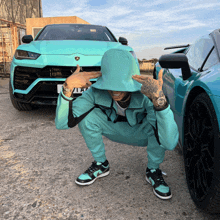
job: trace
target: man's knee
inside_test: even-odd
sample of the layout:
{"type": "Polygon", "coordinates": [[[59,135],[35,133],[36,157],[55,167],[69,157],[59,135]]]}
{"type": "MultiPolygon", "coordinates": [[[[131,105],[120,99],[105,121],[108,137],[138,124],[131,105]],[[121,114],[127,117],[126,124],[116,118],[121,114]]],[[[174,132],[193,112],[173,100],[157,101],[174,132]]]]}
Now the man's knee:
{"type": "Polygon", "coordinates": [[[168,145],[167,143],[165,147],[164,147],[166,150],[173,151],[177,145],[177,144],[172,143],[168,143],[168,145]]]}

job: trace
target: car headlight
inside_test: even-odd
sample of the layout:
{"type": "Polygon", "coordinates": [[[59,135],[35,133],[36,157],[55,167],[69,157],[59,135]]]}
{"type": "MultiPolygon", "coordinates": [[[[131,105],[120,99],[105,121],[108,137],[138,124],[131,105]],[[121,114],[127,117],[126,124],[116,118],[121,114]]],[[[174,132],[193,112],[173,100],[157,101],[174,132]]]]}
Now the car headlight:
{"type": "Polygon", "coordinates": [[[130,52],[135,59],[137,59],[136,55],[134,51],[130,51],[130,52]]]}
{"type": "Polygon", "coordinates": [[[16,50],[15,53],[15,58],[18,59],[31,59],[36,60],[41,54],[31,52],[22,50],[16,50]]]}

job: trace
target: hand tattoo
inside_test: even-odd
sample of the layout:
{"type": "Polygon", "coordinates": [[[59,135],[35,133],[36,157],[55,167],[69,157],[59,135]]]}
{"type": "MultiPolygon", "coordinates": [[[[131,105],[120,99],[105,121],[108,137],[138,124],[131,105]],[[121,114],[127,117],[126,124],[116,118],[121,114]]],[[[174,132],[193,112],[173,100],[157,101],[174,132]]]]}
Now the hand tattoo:
{"type": "Polygon", "coordinates": [[[141,91],[142,93],[149,97],[153,98],[153,96],[157,94],[158,90],[158,86],[154,84],[148,80],[147,80],[142,84],[141,91]]]}
{"type": "Polygon", "coordinates": [[[138,82],[142,84],[141,91],[141,92],[149,98],[153,103],[155,107],[158,105],[157,100],[158,98],[163,97],[165,98],[164,94],[162,90],[163,81],[162,76],[163,78],[163,69],[161,69],[158,74],[158,80],[153,79],[147,76],[141,75],[133,75],[132,78],[138,82]]]}

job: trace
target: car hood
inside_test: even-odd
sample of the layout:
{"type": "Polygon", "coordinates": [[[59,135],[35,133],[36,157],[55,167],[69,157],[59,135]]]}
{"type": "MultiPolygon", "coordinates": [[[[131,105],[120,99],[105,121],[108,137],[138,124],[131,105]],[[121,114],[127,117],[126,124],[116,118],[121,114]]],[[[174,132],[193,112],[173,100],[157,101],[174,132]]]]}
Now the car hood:
{"type": "Polygon", "coordinates": [[[102,56],[108,49],[115,48],[122,48],[129,51],[133,51],[132,47],[122,45],[121,43],[117,42],[96,41],[74,40],[67,40],[63,41],[34,41],[28,44],[25,44],[21,45],[16,49],[39,53],[45,55],[54,55],[58,54],[61,55],[63,54],[68,55],[76,53],[78,54],[89,55],[100,55],[102,56]]]}

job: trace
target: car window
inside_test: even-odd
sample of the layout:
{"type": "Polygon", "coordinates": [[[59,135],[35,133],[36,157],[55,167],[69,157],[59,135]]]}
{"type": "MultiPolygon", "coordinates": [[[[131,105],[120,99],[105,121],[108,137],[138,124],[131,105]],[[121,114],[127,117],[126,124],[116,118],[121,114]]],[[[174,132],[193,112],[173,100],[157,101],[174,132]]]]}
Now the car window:
{"type": "Polygon", "coordinates": [[[84,40],[105,41],[111,41],[115,42],[115,39],[107,29],[107,28],[101,26],[87,25],[79,25],[63,24],[61,25],[51,25],[46,27],[39,35],[36,40],[84,40]]]}
{"type": "Polygon", "coordinates": [[[205,36],[196,41],[195,43],[190,46],[186,54],[186,55],[188,59],[189,64],[193,69],[198,70],[202,65],[205,60],[205,59],[214,45],[213,41],[212,40],[209,36],[205,36]]]}
{"type": "Polygon", "coordinates": [[[207,70],[208,69],[212,66],[218,63],[219,61],[216,49],[214,48],[210,55],[205,63],[204,68],[203,66],[203,70],[207,70]]]}

